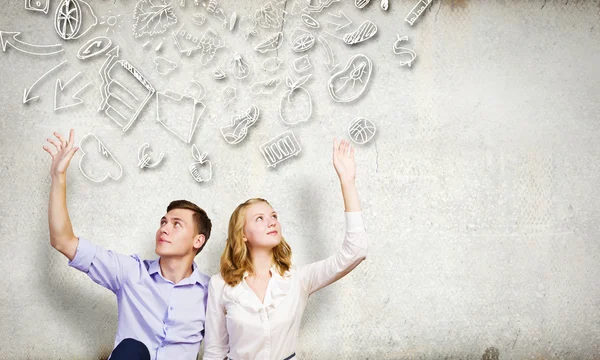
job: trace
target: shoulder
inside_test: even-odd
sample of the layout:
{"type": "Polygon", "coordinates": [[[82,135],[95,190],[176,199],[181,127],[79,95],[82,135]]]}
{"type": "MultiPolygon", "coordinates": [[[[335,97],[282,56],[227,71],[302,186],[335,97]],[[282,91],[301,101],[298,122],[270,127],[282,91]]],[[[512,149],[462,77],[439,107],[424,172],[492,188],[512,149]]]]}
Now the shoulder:
{"type": "Polygon", "coordinates": [[[212,288],[219,289],[223,288],[226,284],[221,274],[219,273],[218,273],[210,277],[209,286],[212,288]]]}

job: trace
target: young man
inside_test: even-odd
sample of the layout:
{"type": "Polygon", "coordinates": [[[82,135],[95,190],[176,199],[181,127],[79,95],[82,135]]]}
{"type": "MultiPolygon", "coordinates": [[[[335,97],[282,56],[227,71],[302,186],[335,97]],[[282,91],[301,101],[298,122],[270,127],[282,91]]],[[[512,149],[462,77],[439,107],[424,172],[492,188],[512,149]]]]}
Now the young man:
{"type": "Polygon", "coordinates": [[[137,255],[127,256],[108,251],[74,234],[66,204],[66,172],[72,158],[78,148],[73,146],[75,132],[71,129],[68,141],[55,131],[56,139],[47,139],[50,144],[43,147],[52,157],[51,174],[52,180],[48,214],[51,245],[69,259],[69,265],[87,274],[93,280],[116,294],[119,308],[118,328],[111,360],[132,359],[160,360],[165,359],[196,359],[203,338],[209,276],[200,272],[193,260],[210,238],[211,222],[205,211],[194,204],[184,200],[172,201],[160,222],[156,235],[156,246],[155,251],[159,258],[155,260],[142,260],[137,255]]]}

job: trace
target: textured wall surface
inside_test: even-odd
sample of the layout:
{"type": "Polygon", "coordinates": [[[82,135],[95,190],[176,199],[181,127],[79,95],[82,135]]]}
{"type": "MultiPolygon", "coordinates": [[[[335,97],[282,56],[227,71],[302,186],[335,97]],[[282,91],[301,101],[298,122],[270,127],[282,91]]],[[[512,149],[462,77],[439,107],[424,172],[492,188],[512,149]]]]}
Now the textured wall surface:
{"type": "MultiPolygon", "coordinates": [[[[306,122],[289,126],[279,120],[280,97],[286,89],[285,76],[299,79],[290,62],[302,55],[291,51],[289,40],[295,27],[305,28],[292,0],[273,6],[286,11],[282,45],[275,53],[259,54],[253,46],[280,30],[257,27],[258,35],[245,40],[241,29],[223,29],[220,20],[189,0],[184,8],[172,0],[178,22],[161,35],[133,37],[135,0],[90,1],[99,23],[80,39],[65,41],[54,30],[54,17],[60,1],[51,0],[48,15],[23,9],[23,0],[3,2],[0,30],[22,32],[12,44],[30,52],[49,51],[36,45],[63,44],[64,52],[54,56],[33,56],[8,46],[0,56],[0,237],[1,253],[0,359],[97,359],[107,357],[113,345],[117,315],[114,295],[67,265],[66,259],[49,246],[47,211],[50,159],[41,147],[54,130],[75,129],[77,141],[90,132],[96,135],[123,167],[123,177],[98,184],[85,179],[78,167],[82,153],[76,154],[68,175],[68,205],[76,233],[115,251],[154,257],[153,236],[169,201],[185,197],[205,207],[214,221],[213,235],[196,262],[205,273],[215,274],[223,247],[228,217],[237,204],[255,195],[269,199],[280,214],[285,235],[292,247],[296,264],[315,261],[330,255],[341,245],[343,230],[343,203],[331,159],[331,141],[334,136],[348,137],[348,123],[356,116],[366,116],[378,126],[375,140],[357,148],[358,184],[370,242],[370,257],[349,276],[313,296],[305,313],[298,354],[301,359],[493,359],[590,359],[600,353],[600,189],[600,101],[600,1],[435,0],[412,28],[404,19],[414,1],[391,1],[389,11],[382,11],[377,0],[360,10],[350,1],[337,2],[314,16],[322,26],[312,32],[326,37],[341,68],[353,54],[366,54],[373,62],[373,72],[364,95],[350,103],[334,102],[327,91],[328,71],[320,42],[308,51],[313,73],[304,86],[313,99],[312,117],[306,122]],[[120,46],[120,57],[137,67],[157,91],[198,92],[191,79],[204,83],[206,108],[189,145],[157,123],[157,100],[153,96],[127,132],[101,112],[101,70],[106,54],[81,61],[75,56],[85,41],[102,34],[120,46]],[[177,51],[170,34],[182,24],[192,33],[202,34],[209,26],[228,44],[206,65],[177,51]],[[300,155],[268,169],[258,147],[287,128],[292,130],[302,146],[300,155]],[[233,115],[242,113],[253,103],[260,107],[260,117],[241,144],[229,145],[219,131],[233,115]],[[355,29],[367,18],[379,26],[375,38],[350,47],[324,31],[340,35],[355,29]],[[212,162],[212,180],[197,184],[187,169],[193,162],[192,143],[212,162]],[[57,98],[65,105],[76,90],[91,82],[79,95],[84,104],[54,111],[55,79],[65,82],[82,72],[57,98]],[[392,48],[398,34],[410,36],[404,45],[418,54],[412,67],[402,67],[392,48]],[[137,149],[148,141],[153,158],[164,151],[165,159],[156,169],[138,169],[137,149]],[[283,79],[272,95],[252,95],[251,84],[275,76],[283,79]],[[236,80],[228,64],[238,51],[249,65],[250,76],[236,80]],[[179,65],[168,77],[158,73],[153,60],[158,55],[170,59],[179,65]],[[273,75],[261,69],[262,60],[277,55],[284,63],[273,75]],[[227,85],[237,88],[237,98],[226,109],[221,102],[221,92],[227,85]],[[336,33],[333,23],[340,9],[354,22],[336,33]],[[218,65],[228,76],[219,82],[210,75],[218,65]],[[206,14],[203,26],[193,25],[194,13],[206,14]],[[23,89],[40,98],[22,104],[23,89]],[[43,74],[66,59],[66,63],[32,86],[43,74]]],[[[218,1],[225,14],[253,15],[263,1],[218,1]]],[[[184,107],[168,113],[189,111],[184,107]]]]}

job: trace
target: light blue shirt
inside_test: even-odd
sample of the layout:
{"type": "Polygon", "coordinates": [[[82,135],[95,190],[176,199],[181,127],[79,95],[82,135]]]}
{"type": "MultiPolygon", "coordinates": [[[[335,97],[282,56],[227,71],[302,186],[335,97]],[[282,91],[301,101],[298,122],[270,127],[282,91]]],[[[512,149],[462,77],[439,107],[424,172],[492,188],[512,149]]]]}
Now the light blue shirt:
{"type": "Polygon", "coordinates": [[[118,326],[114,347],[126,338],[132,338],[142,342],[148,347],[152,360],[185,359],[196,360],[204,333],[205,316],[208,291],[209,276],[200,272],[194,262],[192,275],[176,284],[162,276],[158,260],[142,260],[136,255],[122,255],[102,248],[80,237],[76,255],[68,265],[87,274],[92,280],[115,293],[117,297],[118,307],[118,326]]]}

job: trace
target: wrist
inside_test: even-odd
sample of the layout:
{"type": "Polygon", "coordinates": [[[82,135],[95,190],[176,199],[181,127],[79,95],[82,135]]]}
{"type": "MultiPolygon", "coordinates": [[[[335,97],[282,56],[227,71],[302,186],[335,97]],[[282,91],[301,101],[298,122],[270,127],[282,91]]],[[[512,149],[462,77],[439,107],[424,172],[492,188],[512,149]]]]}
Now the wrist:
{"type": "Polygon", "coordinates": [[[357,186],[356,185],[354,176],[350,178],[340,178],[340,183],[343,189],[344,188],[348,188],[357,186]]]}
{"type": "Polygon", "coordinates": [[[65,185],[66,183],[66,174],[54,174],[51,176],[52,182],[53,184],[60,185],[65,185]]]}

